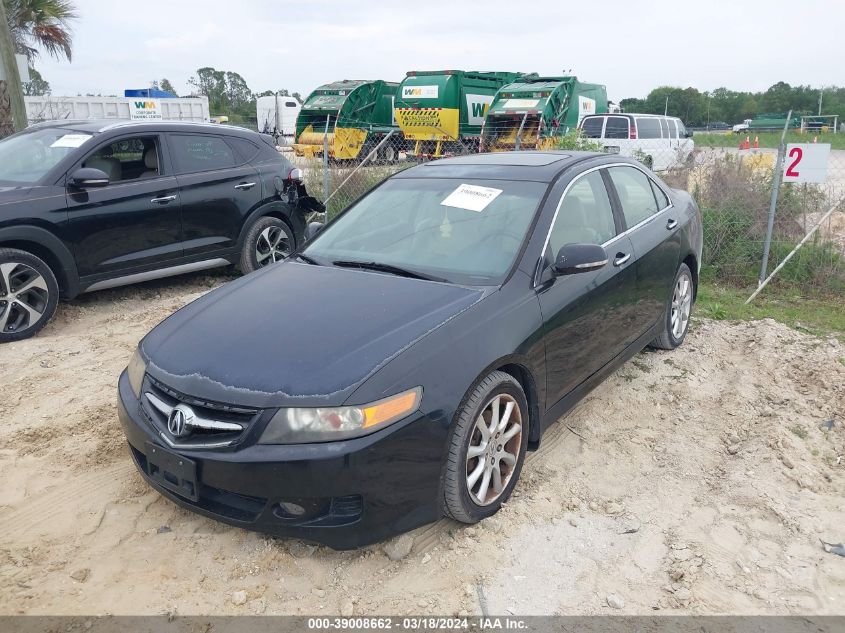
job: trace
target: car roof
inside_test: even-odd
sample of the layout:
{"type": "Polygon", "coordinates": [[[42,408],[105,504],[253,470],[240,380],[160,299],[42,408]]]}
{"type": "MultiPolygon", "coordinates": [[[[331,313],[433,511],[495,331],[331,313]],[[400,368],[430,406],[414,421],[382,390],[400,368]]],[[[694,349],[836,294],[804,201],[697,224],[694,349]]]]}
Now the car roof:
{"type": "Polygon", "coordinates": [[[499,180],[521,180],[541,182],[551,182],[563,171],[576,163],[592,159],[609,158],[607,154],[596,152],[568,151],[512,151],[508,152],[482,153],[435,160],[411,168],[398,173],[393,178],[469,178],[499,180]]]}
{"type": "Polygon", "coordinates": [[[244,128],[200,122],[163,120],[149,121],[137,121],[126,119],[96,119],[74,120],[65,119],[46,121],[31,125],[26,129],[37,129],[52,128],[74,130],[87,133],[96,134],[118,129],[146,131],[199,131],[229,134],[241,134],[248,135],[256,133],[244,128]]]}
{"type": "Polygon", "coordinates": [[[632,113],[628,112],[620,113],[609,113],[603,113],[587,115],[583,118],[605,117],[614,116],[648,118],[657,118],[676,119],[680,120],[679,117],[665,115],[642,113],[632,113]]]}

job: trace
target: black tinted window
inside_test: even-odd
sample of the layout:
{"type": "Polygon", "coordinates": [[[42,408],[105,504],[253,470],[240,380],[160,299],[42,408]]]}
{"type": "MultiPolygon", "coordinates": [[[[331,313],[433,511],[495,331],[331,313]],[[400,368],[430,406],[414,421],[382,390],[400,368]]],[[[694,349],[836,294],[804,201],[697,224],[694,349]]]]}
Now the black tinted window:
{"type": "Polygon", "coordinates": [[[586,117],[582,123],[582,136],[589,138],[600,138],[602,133],[602,129],[604,118],[602,117],[586,117]]]}
{"type": "Polygon", "coordinates": [[[629,136],[629,122],[627,118],[619,117],[608,117],[604,137],[610,139],[627,139],[629,136]]]}
{"type": "Polygon", "coordinates": [[[225,141],[218,137],[206,135],[174,135],[170,137],[174,162],[178,172],[185,173],[214,170],[233,167],[236,163],[233,151],[225,141]]]}
{"type": "Polygon", "coordinates": [[[552,260],[556,257],[560,248],[569,243],[579,243],[602,244],[613,238],[616,234],[612,209],[606,188],[599,171],[595,171],[577,180],[568,191],[562,203],[550,235],[547,257],[552,260]]]}
{"type": "Polygon", "coordinates": [[[642,139],[661,138],[661,131],[660,120],[656,118],[636,118],[638,138],[642,139]]]}
{"type": "Polygon", "coordinates": [[[111,183],[133,180],[143,178],[157,177],[161,173],[159,167],[159,156],[156,137],[139,137],[119,140],[98,149],[90,155],[83,161],[82,166],[99,169],[108,175],[111,183]]]}
{"type": "Polygon", "coordinates": [[[650,180],[644,173],[633,167],[612,167],[608,170],[620,200],[628,229],[632,227],[653,215],[658,211],[650,180]]]}
{"type": "Polygon", "coordinates": [[[658,207],[661,210],[669,206],[670,202],[663,190],[652,181],[651,182],[652,188],[657,201],[658,207]]]}
{"type": "Polygon", "coordinates": [[[258,148],[254,144],[247,140],[230,136],[227,141],[236,151],[242,160],[237,162],[251,161],[258,152],[258,148]]]}

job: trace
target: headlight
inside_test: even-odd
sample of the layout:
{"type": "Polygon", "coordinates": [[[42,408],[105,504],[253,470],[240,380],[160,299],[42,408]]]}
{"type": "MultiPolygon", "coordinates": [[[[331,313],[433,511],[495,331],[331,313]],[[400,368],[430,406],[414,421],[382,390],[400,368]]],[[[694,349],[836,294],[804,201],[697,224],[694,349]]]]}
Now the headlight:
{"type": "Polygon", "coordinates": [[[143,380],[146,370],[146,363],[137,347],[127,367],[127,374],[130,385],[135,396],[140,398],[140,396],[143,380]]]}
{"type": "Polygon", "coordinates": [[[423,388],[418,387],[367,405],[352,407],[322,408],[283,408],[276,413],[264,431],[259,442],[263,444],[286,444],[331,441],[365,435],[390,424],[418,410],[423,388]]]}

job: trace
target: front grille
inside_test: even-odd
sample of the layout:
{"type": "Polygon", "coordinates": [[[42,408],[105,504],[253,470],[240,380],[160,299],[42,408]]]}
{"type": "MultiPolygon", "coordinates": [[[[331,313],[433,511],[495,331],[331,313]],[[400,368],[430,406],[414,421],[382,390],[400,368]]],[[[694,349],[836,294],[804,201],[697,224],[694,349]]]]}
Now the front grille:
{"type": "Polygon", "coordinates": [[[142,411],[159,436],[172,446],[182,448],[209,448],[229,446],[245,436],[260,415],[261,411],[197,398],[180,392],[147,375],[143,383],[141,401],[142,411]],[[174,436],[168,428],[168,411],[179,405],[186,405],[195,416],[197,426],[189,425],[187,435],[180,437],[174,436]]]}

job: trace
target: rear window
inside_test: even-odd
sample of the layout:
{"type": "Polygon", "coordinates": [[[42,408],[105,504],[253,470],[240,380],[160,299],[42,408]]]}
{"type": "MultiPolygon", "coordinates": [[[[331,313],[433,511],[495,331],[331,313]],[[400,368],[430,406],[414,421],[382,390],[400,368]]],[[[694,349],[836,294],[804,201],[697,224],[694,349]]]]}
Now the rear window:
{"type": "Polygon", "coordinates": [[[629,136],[629,122],[627,118],[621,117],[608,117],[604,137],[608,139],[627,139],[629,136]]]}
{"type": "Polygon", "coordinates": [[[587,138],[600,138],[602,133],[602,128],[604,120],[604,117],[587,117],[583,120],[581,128],[582,135],[587,138]]]}
{"type": "Polygon", "coordinates": [[[208,135],[172,135],[170,138],[174,163],[179,173],[190,173],[223,169],[235,166],[236,162],[233,150],[222,138],[208,135]]]}
{"type": "Polygon", "coordinates": [[[638,138],[641,139],[646,139],[661,138],[661,130],[660,119],[654,118],[636,118],[638,138]]]}

